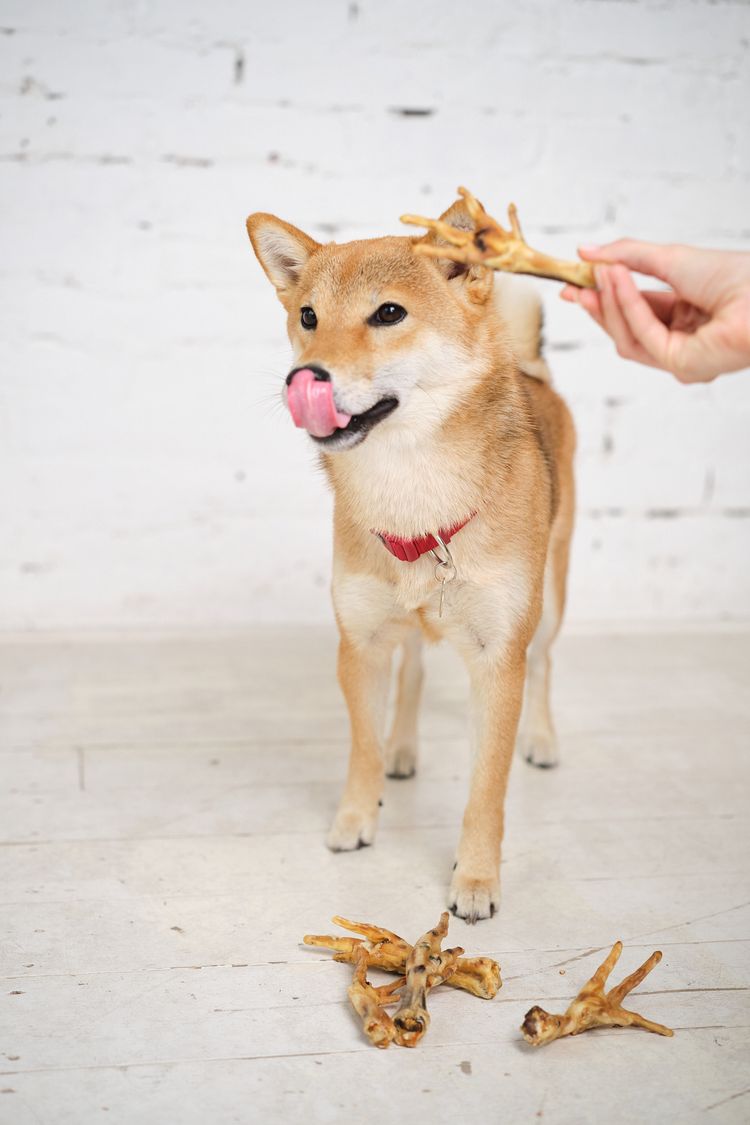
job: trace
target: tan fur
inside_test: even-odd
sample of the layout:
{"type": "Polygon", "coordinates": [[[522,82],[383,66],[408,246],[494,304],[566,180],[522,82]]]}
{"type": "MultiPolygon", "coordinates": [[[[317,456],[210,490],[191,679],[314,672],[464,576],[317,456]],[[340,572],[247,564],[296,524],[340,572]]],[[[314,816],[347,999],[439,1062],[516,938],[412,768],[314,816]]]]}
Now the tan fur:
{"type": "MultiPolygon", "coordinates": [[[[431,639],[447,637],[465,657],[471,682],[474,766],[449,900],[453,912],[472,921],[490,915],[498,903],[504,797],[529,666],[519,750],[531,761],[544,766],[556,760],[549,706],[549,649],[562,615],[573,510],[573,424],[564,403],[551,388],[540,348],[541,313],[537,299],[503,285],[493,301],[493,273],[480,266],[457,273],[455,264],[413,254],[414,238],[388,238],[323,246],[270,215],[251,215],[247,225],[253,245],[286,310],[295,366],[317,364],[330,372],[338,410],[361,414],[385,396],[397,396],[400,405],[359,444],[321,455],[335,494],[333,599],[340,635],[339,678],[351,719],[352,751],[345,791],[327,842],[336,851],[373,843],[386,764],[391,775],[408,776],[416,759],[416,713],[421,674],[415,628],[431,639]],[[446,587],[444,617],[438,618],[438,586],[430,556],[409,564],[394,559],[371,531],[412,538],[453,525],[476,513],[450,544],[459,576],[446,587]],[[401,643],[406,652],[394,727],[386,747],[384,725],[391,656],[401,643]],[[402,305],[409,315],[398,325],[372,327],[367,318],[386,300],[402,305]],[[314,331],[305,330],[298,321],[301,306],[313,307],[319,322],[314,331]]],[[[447,213],[454,224],[461,217],[459,203],[447,213]]]]}

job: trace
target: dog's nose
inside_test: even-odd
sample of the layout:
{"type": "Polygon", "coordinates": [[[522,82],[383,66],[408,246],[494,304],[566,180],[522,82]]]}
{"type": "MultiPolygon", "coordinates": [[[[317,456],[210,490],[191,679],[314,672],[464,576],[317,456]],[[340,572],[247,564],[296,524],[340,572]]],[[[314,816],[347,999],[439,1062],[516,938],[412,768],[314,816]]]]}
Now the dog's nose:
{"type": "Polygon", "coordinates": [[[316,365],[306,365],[308,366],[293,369],[288,375],[286,379],[287,386],[291,385],[296,376],[300,374],[304,371],[311,371],[315,382],[331,382],[331,374],[323,368],[316,365]]]}

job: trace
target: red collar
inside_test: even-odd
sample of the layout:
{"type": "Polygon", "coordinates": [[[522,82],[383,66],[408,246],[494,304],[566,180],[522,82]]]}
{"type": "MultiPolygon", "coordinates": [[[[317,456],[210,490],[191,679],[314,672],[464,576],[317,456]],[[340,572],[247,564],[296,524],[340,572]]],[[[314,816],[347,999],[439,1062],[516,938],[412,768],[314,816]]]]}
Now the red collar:
{"type": "MultiPolygon", "coordinates": [[[[402,562],[413,562],[439,546],[437,538],[429,533],[423,536],[411,539],[393,536],[383,532],[373,531],[391,554],[402,562]]],[[[446,529],[440,529],[437,533],[445,544],[449,543],[452,537],[465,526],[477,514],[473,511],[467,518],[446,529]]]]}

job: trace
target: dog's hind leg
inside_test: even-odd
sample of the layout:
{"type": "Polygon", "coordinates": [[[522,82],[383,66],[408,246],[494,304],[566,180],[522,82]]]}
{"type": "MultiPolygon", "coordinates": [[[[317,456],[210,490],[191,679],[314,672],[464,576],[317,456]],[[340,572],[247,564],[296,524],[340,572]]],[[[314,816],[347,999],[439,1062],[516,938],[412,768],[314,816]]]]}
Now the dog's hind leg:
{"type": "Polygon", "coordinates": [[[529,763],[541,768],[551,768],[558,764],[558,746],[550,707],[551,647],[560,628],[565,600],[570,530],[570,520],[562,510],[558,515],[553,528],[545,571],[542,615],[527,652],[527,669],[523,707],[516,742],[518,752],[529,763]]]}
{"type": "Polygon", "coordinates": [[[561,616],[551,575],[551,567],[549,561],[545,574],[542,616],[527,653],[527,670],[522,715],[519,725],[516,743],[519,754],[528,762],[541,768],[550,768],[558,763],[557,740],[551,715],[549,698],[551,661],[550,648],[559,628],[561,616]]]}
{"type": "Polygon", "coordinates": [[[393,721],[385,752],[385,769],[388,777],[403,779],[412,777],[416,771],[418,730],[418,713],[423,681],[422,650],[422,629],[416,628],[408,634],[403,643],[401,662],[398,675],[397,691],[393,721]]]}

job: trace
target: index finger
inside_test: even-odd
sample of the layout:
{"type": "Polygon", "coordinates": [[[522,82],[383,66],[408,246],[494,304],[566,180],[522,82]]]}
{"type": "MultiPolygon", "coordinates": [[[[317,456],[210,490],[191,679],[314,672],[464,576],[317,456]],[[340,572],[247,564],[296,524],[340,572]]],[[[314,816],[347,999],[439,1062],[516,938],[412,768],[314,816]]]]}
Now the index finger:
{"type": "Polygon", "coordinates": [[[671,284],[672,280],[673,249],[670,245],[638,241],[630,239],[621,239],[602,246],[580,246],[578,250],[580,257],[587,261],[612,264],[620,263],[637,272],[657,278],[671,284]]]}

